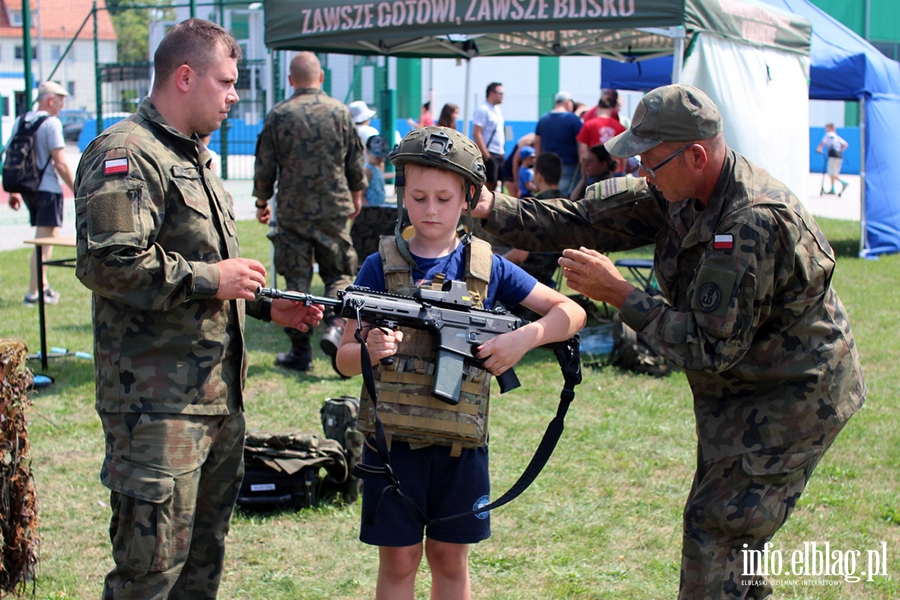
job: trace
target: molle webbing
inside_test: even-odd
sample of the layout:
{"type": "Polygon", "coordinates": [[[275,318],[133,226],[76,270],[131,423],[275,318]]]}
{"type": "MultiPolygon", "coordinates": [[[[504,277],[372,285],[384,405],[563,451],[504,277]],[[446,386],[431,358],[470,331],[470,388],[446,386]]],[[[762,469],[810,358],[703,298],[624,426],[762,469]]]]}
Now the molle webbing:
{"type": "MultiPolygon", "coordinates": [[[[434,444],[452,446],[451,456],[458,456],[463,447],[482,447],[488,442],[488,409],[491,374],[485,370],[468,364],[464,367],[459,404],[452,405],[431,396],[436,358],[434,335],[424,330],[402,327],[403,340],[391,366],[375,365],[374,372],[377,389],[379,413],[389,443],[394,439],[405,441],[416,447],[434,444]]],[[[388,292],[411,296],[415,290],[411,269],[397,249],[395,237],[382,236],[379,247],[388,292]]],[[[473,240],[473,245],[466,248],[466,282],[474,301],[480,306],[487,294],[492,259],[490,246],[480,240],[473,240]]],[[[375,420],[367,389],[362,387],[358,430],[368,433],[374,432],[375,420]]],[[[438,277],[431,285],[439,288],[444,279],[438,277]]]]}

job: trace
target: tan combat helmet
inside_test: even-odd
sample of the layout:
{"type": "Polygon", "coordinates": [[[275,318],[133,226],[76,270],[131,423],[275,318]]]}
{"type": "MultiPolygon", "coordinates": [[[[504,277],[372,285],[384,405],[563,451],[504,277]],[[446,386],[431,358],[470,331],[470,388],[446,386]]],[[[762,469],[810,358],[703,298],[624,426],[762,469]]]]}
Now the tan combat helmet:
{"type": "MultiPolygon", "coordinates": [[[[471,209],[476,204],[482,187],[486,180],[486,171],[482,156],[476,144],[459,131],[437,126],[429,126],[424,128],[414,129],[409,133],[394,147],[389,157],[396,170],[396,187],[404,186],[404,164],[411,163],[434,168],[449,170],[463,176],[467,183],[474,185],[474,192],[467,184],[466,195],[467,204],[471,209]]],[[[402,199],[402,191],[398,190],[398,199],[402,199]]]]}
{"type": "Polygon", "coordinates": [[[483,186],[486,181],[486,170],[481,153],[476,144],[462,133],[456,130],[438,126],[412,129],[391,152],[389,158],[396,171],[395,180],[395,188],[398,201],[398,218],[395,225],[395,236],[400,253],[409,264],[415,265],[402,232],[402,224],[404,217],[403,200],[403,188],[405,184],[405,164],[412,163],[433,168],[449,170],[462,176],[467,184],[465,189],[468,224],[468,232],[462,239],[463,244],[469,244],[474,222],[470,211],[477,203],[483,186]]]}

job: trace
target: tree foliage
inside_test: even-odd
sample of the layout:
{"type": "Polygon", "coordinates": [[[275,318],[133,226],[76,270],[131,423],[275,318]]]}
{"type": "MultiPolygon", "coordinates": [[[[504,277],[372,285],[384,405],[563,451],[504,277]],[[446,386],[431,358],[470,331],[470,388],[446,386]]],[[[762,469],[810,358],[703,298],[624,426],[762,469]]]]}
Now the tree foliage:
{"type": "Polygon", "coordinates": [[[107,0],[107,5],[117,36],[117,51],[118,61],[124,63],[141,62],[151,60],[149,45],[149,28],[152,21],[174,18],[174,9],[170,0],[107,0]]]}

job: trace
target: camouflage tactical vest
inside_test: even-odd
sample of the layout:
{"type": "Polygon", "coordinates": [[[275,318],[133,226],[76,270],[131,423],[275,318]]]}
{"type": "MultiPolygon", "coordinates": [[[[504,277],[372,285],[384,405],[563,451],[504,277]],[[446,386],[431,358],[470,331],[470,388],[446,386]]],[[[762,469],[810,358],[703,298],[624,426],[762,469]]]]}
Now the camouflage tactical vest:
{"type": "MultiPolygon", "coordinates": [[[[436,358],[434,335],[426,331],[401,326],[404,338],[391,366],[374,365],[374,375],[378,397],[378,409],[389,445],[393,439],[408,441],[413,448],[431,445],[448,445],[452,447],[451,456],[459,456],[462,447],[481,447],[487,443],[489,394],[491,374],[486,370],[467,364],[464,370],[459,404],[452,405],[431,396],[436,358]]],[[[489,244],[474,237],[465,249],[465,280],[476,308],[481,308],[486,297],[492,265],[492,250],[489,244]]],[[[412,296],[415,290],[411,268],[399,252],[394,236],[381,236],[379,246],[387,292],[412,296]]],[[[362,386],[358,430],[372,434],[376,428],[370,396],[362,386]]],[[[436,276],[431,288],[440,289],[445,278],[436,276]]]]}

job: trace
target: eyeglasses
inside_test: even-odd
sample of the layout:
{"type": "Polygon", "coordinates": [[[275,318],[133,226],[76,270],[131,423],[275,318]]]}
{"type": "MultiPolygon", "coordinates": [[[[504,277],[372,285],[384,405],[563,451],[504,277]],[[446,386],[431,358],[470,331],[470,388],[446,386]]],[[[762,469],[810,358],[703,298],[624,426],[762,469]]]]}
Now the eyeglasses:
{"type": "Polygon", "coordinates": [[[655,172],[673,160],[694,144],[687,144],[670,156],[662,161],[652,168],[645,166],[641,161],[639,156],[634,157],[635,161],[640,169],[646,172],[651,179],[656,179],[657,175],[655,172]]]}

